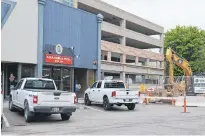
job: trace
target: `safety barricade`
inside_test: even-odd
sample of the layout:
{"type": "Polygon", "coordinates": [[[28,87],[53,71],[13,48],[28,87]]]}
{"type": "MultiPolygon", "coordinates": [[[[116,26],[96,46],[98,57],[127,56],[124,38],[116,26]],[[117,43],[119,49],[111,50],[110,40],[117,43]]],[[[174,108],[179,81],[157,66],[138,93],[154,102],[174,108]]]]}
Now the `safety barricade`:
{"type": "MultiPolygon", "coordinates": [[[[186,96],[186,106],[189,107],[205,107],[205,97],[203,96],[186,96]]],[[[183,107],[184,105],[184,97],[182,96],[178,97],[177,97],[175,105],[178,106],[183,107]]]]}

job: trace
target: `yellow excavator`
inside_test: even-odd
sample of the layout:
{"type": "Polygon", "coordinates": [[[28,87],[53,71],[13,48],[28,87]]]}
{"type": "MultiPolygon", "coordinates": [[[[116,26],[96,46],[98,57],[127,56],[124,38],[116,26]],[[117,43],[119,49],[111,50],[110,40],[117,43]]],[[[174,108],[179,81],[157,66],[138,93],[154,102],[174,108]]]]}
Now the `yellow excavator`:
{"type": "Polygon", "coordinates": [[[169,47],[170,48],[167,48],[165,57],[167,65],[167,70],[168,80],[166,80],[165,87],[165,88],[167,91],[167,96],[181,95],[185,93],[189,90],[192,89],[192,70],[190,65],[188,61],[179,55],[173,50],[169,47]],[[185,80],[177,83],[174,78],[174,65],[178,66],[180,68],[184,71],[185,80]]]}

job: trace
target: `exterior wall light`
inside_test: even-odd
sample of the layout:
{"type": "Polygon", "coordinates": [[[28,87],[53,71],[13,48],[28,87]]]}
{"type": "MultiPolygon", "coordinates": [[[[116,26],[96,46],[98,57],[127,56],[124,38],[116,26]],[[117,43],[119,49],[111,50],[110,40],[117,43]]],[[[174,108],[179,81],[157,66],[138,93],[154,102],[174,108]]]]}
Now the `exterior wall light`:
{"type": "Polygon", "coordinates": [[[97,61],[96,60],[92,63],[95,65],[97,65],[97,61]]]}

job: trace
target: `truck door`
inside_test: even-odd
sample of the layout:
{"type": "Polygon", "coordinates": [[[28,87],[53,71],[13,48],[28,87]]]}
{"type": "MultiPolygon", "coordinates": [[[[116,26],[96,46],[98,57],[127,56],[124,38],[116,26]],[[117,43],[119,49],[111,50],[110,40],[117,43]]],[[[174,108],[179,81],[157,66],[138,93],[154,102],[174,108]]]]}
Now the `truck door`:
{"type": "Polygon", "coordinates": [[[15,86],[14,94],[14,98],[15,100],[14,101],[16,105],[20,106],[20,101],[21,93],[20,95],[21,91],[20,93],[21,89],[21,88],[23,81],[24,80],[20,80],[16,87],[15,86]]]}
{"type": "Polygon", "coordinates": [[[97,83],[99,82],[96,82],[91,86],[89,96],[90,100],[94,101],[95,99],[96,101],[95,94],[97,86],[97,83]]]}
{"type": "Polygon", "coordinates": [[[100,80],[97,85],[97,87],[94,93],[94,97],[96,98],[96,102],[100,102],[101,98],[100,100],[101,96],[101,88],[102,82],[100,80]]]}

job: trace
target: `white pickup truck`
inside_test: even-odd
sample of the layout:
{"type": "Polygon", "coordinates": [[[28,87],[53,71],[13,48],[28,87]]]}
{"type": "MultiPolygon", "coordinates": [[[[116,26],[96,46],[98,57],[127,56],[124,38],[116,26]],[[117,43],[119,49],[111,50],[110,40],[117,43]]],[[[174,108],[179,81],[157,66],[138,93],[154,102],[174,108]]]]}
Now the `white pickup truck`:
{"type": "Polygon", "coordinates": [[[110,110],[111,106],[115,105],[120,106],[124,104],[130,110],[134,110],[135,108],[135,104],[138,104],[139,102],[139,91],[135,90],[126,89],[125,85],[123,81],[107,80],[100,80],[102,81],[97,81],[90,87],[85,91],[84,99],[85,105],[91,105],[91,102],[94,102],[99,104],[103,104],[104,109],[106,110],[110,110]]]}
{"type": "Polygon", "coordinates": [[[57,90],[54,80],[50,79],[42,78],[24,78],[18,82],[15,88],[11,91],[9,99],[9,108],[11,111],[18,110],[24,111],[24,117],[26,122],[30,122],[33,121],[35,116],[41,114],[48,116],[52,114],[61,114],[62,121],[63,120],[69,120],[69,119],[72,114],[72,113],[76,111],[76,97],[75,93],[64,91],[57,90]]]}

